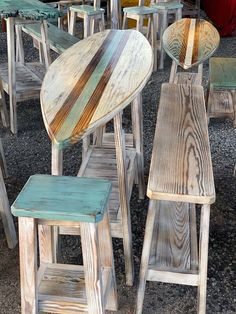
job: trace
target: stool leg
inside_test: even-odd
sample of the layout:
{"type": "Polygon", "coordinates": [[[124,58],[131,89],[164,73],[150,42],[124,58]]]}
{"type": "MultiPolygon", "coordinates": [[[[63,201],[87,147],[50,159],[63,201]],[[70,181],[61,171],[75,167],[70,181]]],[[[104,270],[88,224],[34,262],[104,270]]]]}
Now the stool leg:
{"type": "Polygon", "coordinates": [[[142,101],[142,94],[140,93],[134,100],[132,104],[132,125],[134,141],[134,145],[136,149],[137,155],[137,171],[138,177],[139,193],[139,197],[140,199],[144,199],[145,191],[144,172],[144,168],[143,147],[143,122],[142,101]]]}
{"type": "Polygon", "coordinates": [[[5,97],[4,90],[3,88],[1,78],[0,81],[0,111],[1,115],[2,123],[4,127],[8,127],[9,125],[9,119],[7,110],[5,97]]]}
{"type": "Polygon", "coordinates": [[[0,169],[0,216],[1,216],[5,234],[6,236],[8,247],[12,249],[16,246],[17,242],[17,237],[13,220],[10,209],[9,203],[5,186],[4,182],[1,167],[0,169]]]}
{"type": "Polygon", "coordinates": [[[175,61],[172,61],[171,71],[170,74],[169,83],[174,83],[175,78],[177,71],[177,65],[175,61]]]}
{"type": "Polygon", "coordinates": [[[115,272],[113,254],[112,240],[111,236],[109,219],[107,211],[104,215],[103,220],[98,224],[99,240],[99,252],[103,252],[100,257],[101,257],[101,266],[105,268],[110,268],[110,269],[112,273],[112,280],[110,289],[109,294],[107,298],[107,303],[105,306],[106,309],[112,311],[118,311],[117,294],[115,272]]]}
{"type": "Polygon", "coordinates": [[[123,23],[122,28],[123,30],[127,28],[127,13],[124,13],[123,19],[123,23]]]}
{"type": "MultiPolygon", "coordinates": [[[[84,38],[86,38],[91,35],[91,20],[86,14],[84,17],[84,38]]],[[[93,18],[92,33],[94,32],[94,20],[93,18]]]]}
{"type": "Polygon", "coordinates": [[[145,234],[144,238],[142,254],[141,261],[139,279],[139,283],[137,297],[136,310],[136,314],[142,314],[142,312],[144,297],[145,292],[146,280],[148,268],[150,252],[152,240],[154,224],[155,224],[156,215],[157,201],[151,200],[150,199],[145,229],[145,234]]]}
{"type": "Polygon", "coordinates": [[[161,21],[162,25],[160,31],[160,46],[159,63],[159,69],[163,69],[164,67],[164,63],[165,53],[163,47],[162,40],[163,34],[165,30],[167,27],[168,22],[167,19],[168,18],[167,15],[167,11],[166,11],[162,13],[162,23],[161,21]]]}
{"type": "Polygon", "coordinates": [[[142,16],[138,16],[136,24],[136,30],[141,32],[142,34],[143,24],[143,17],[142,16]]]}
{"type": "Polygon", "coordinates": [[[198,297],[198,313],[200,314],[204,314],[206,311],[206,295],[207,279],[207,275],[208,253],[209,231],[210,209],[210,205],[203,205],[201,209],[200,233],[199,248],[199,276],[198,297]]]}
{"type": "Polygon", "coordinates": [[[105,30],[105,24],[104,13],[101,14],[101,19],[99,21],[99,31],[101,32],[105,30]]]}
{"type": "Polygon", "coordinates": [[[76,16],[76,12],[75,12],[71,10],[70,13],[70,22],[69,27],[68,29],[70,34],[73,35],[75,34],[75,30],[76,16]]]}
{"type": "Polygon", "coordinates": [[[150,19],[151,27],[151,41],[154,57],[154,61],[153,70],[156,71],[157,69],[157,38],[156,23],[156,19],[154,15],[152,14],[149,19],[150,19]]]}
{"type": "Polygon", "coordinates": [[[117,168],[118,180],[120,203],[121,213],[122,217],[123,239],[124,253],[125,259],[126,281],[126,285],[132,286],[134,277],[133,261],[132,244],[132,237],[131,226],[130,211],[128,195],[127,176],[126,170],[125,155],[125,143],[124,134],[122,128],[122,114],[118,113],[114,118],[115,144],[116,150],[117,168]]]}
{"type": "Polygon", "coordinates": [[[46,68],[48,68],[51,63],[50,49],[48,41],[48,25],[46,20],[43,20],[41,23],[41,29],[42,43],[42,47],[44,56],[45,64],[46,68]]]}
{"type": "Polygon", "coordinates": [[[19,240],[20,262],[20,270],[21,292],[21,314],[38,314],[37,287],[37,244],[36,227],[36,223],[34,218],[29,218],[19,217],[19,240]]]}
{"type": "Polygon", "coordinates": [[[85,278],[86,293],[88,305],[88,313],[99,314],[104,313],[103,294],[102,278],[100,260],[98,238],[98,231],[97,224],[91,223],[80,223],[81,236],[81,240],[83,259],[85,278]]]}
{"type": "Polygon", "coordinates": [[[2,139],[0,137],[0,168],[2,171],[2,178],[4,178],[8,177],[8,174],[6,161],[3,147],[2,143],[2,139]]]}
{"type": "Polygon", "coordinates": [[[182,18],[182,8],[180,8],[176,10],[175,17],[175,21],[176,21],[182,18]]]}

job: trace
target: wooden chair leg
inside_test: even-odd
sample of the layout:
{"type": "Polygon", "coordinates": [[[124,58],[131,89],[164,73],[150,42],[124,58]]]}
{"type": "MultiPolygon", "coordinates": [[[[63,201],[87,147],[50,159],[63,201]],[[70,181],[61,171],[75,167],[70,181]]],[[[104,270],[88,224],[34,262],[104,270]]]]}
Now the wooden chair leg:
{"type": "Polygon", "coordinates": [[[138,16],[136,26],[136,30],[141,32],[142,34],[143,26],[143,16],[138,16]]]}
{"type": "Polygon", "coordinates": [[[7,243],[9,248],[12,249],[16,246],[17,242],[17,237],[13,220],[10,209],[9,203],[5,186],[4,182],[1,167],[0,170],[0,216],[1,216],[5,234],[6,235],[7,243]]]}
{"type": "Polygon", "coordinates": [[[200,314],[204,314],[206,311],[206,299],[207,277],[208,254],[209,230],[210,210],[210,205],[203,205],[201,211],[200,231],[199,250],[199,276],[198,297],[198,313],[200,314]]]}
{"type": "Polygon", "coordinates": [[[106,307],[106,309],[112,311],[118,311],[117,292],[116,283],[115,272],[113,254],[112,240],[111,236],[109,219],[107,211],[102,221],[98,224],[99,240],[99,251],[104,253],[100,255],[101,261],[101,266],[105,268],[110,268],[112,272],[112,279],[111,286],[108,297],[106,307]]]}
{"type": "Polygon", "coordinates": [[[99,21],[99,31],[101,32],[105,30],[105,24],[104,13],[101,14],[101,19],[99,21]]]}
{"type": "Polygon", "coordinates": [[[175,21],[176,21],[182,18],[182,8],[180,8],[176,10],[175,17],[175,21]]]}
{"type": "Polygon", "coordinates": [[[175,78],[177,71],[177,65],[175,61],[172,61],[171,71],[170,74],[169,83],[174,83],[175,78]]]}
{"type": "Polygon", "coordinates": [[[140,93],[134,100],[132,104],[132,125],[134,140],[134,145],[136,149],[137,155],[137,173],[138,177],[139,193],[139,197],[140,199],[144,199],[145,193],[144,170],[144,166],[143,149],[143,123],[142,102],[142,96],[140,93]]]}
{"type": "Polygon", "coordinates": [[[153,51],[154,56],[154,60],[153,69],[155,72],[157,69],[157,35],[156,24],[156,20],[155,15],[152,14],[149,19],[150,20],[151,36],[151,43],[153,51]]]}
{"type": "Polygon", "coordinates": [[[20,261],[20,267],[21,289],[21,314],[38,314],[37,286],[37,247],[36,224],[34,218],[29,218],[19,217],[19,239],[20,261]]]}
{"type": "Polygon", "coordinates": [[[7,17],[7,36],[8,58],[8,64],[9,86],[9,91],[10,113],[10,128],[12,133],[15,134],[17,133],[17,109],[16,88],[16,74],[15,53],[15,48],[14,27],[14,19],[13,17],[9,17],[8,19],[7,17]]]}
{"type": "Polygon", "coordinates": [[[0,167],[2,171],[3,178],[6,178],[8,175],[7,167],[4,151],[2,143],[2,139],[0,137],[0,167]]]}
{"type": "Polygon", "coordinates": [[[139,279],[139,283],[137,297],[136,310],[136,314],[142,314],[142,311],[144,298],[146,283],[146,282],[149,260],[151,246],[153,233],[153,230],[155,223],[157,207],[157,201],[153,200],[149,200],[149,206],[146,223],[144,240],[141,261],[139,279]]]}
{"type": "Polygon", "coordinates": [[[100,259],[98,239],[98,229],[96,224],[92,223],[81,223],[80,226],[81,236],[81,240],[83,259],[85,278],[86,293],[88,305],[88,313],[98,314],[105,313],[103,301],[103,292],[102,277],[100,263],[100,259]]]}
{"type": "Polygon", "coordinates": [[[16,25],[15,27],[16,35],[16,60],[17,62],[24,63],[24,51],[23,47],[22,32],[22,27],[20,25],[16,25]]]}
{"type": "Polygon", "coordinates": [[[118,180],[119,191],[121,212],[122,217],[123,237],[124,254],[125,258],[126,282],[127,285],[132,286],[134,277],[133,259],[132,246],[132,240],[131,223],[129,202],[128,195],[127,176],[126,172],[125,153],[125,143],[124,134],[122,128],[122,114],[118,113],[114,118],[115,143],[116,151],[117,166],[118,180]]]}
{"type": "Polygon", "coordinates": [[[50,48],[48,40],[48,25],[46,20],[43,20],[41,23],[41,27],[42,45],[43,52],[45,63],[46,69],[48,68],[51,63],[50,48]]]}
{"type": "Polygon", "coordinates": [[[5,127],[9,127],[9,119],[7,109],[6,103],[4,90],[3,88],[1,78],[0,81],[0,112],[3,126],[5,127]]]}
{"type": "Polygon", "coordinates": [[[70,22],[69,27],[68,29],[70,34],[73,35],[75,34],[75,30],[76,16],[76,12],[72,11],[70,13],[70,22]]]}

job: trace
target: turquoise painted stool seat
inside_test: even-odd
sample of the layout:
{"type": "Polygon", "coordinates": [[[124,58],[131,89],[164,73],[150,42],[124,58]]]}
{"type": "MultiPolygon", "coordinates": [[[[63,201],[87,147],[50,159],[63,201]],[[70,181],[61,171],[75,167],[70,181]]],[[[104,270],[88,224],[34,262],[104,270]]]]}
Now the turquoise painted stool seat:
{"type": "Polygon", "coordinates": [[[152,2],[151,7],[153,7],[159,10],[172,10],[181,9],[183,8],[183,4],[177,1],[173,1],[169,2],[163,2],[153,3],[152,2]]]}
{"type": "Polygon", "coordinates": [[[76,5],[75,7],[75,5],[70,8],[70,9],[78,13],[86,14],[90,16],[100,14],[105,12],[106,11],[102,8],[94,8],[93,6],[87,5],[76,5]]]}
{"type": "Polygon", "coordinates": [[[210,59],[209,64],[209,85],[207,106],[208,118],[217,117],[227,117],[232,119],[234,128],[236,128],[236,58],[231,58],[215,57],[210,59]]]}
{"type": "Polygon", "coordinates": [[[123,9],[123,12],[126,13],[142,15],[148,14],[152,14],[157,13],[157,9],[153,7],[141,6],[137,6],[133,7],[128,7],[123,9]]]}
{"type": "Polygon", "coordinates": [[[105,10],[101,8],[100,7],[100,2],[99,0],[95,0],[93,6],[89,5],[72,5],[70,8],[70,18],[69,33],[72,35],[76,34],[75,33],[75,29],[76,17],[83,19],[84,29],[84,38],[86,38],[91,35],[95,33],[95,21],[98,21],[99,31],[103,31],[105,29],[105,25],[104,14],[105,10]]]}
{"type": "Polygon", "coordinates": [[[19,217],[27,217],[50,220],[78,221],[83,222],[89,222],[93,223],[101,221],[106,210],[110,192],[111,190],[111,183],[106,180],[62,176],[40,175],[34,175],[29,178],[23,189],[11,207],[13,215],[19,217]]]}
{"type": "Polygon", "coordinates": [[[113,311],[117,310],[117,295],[110,227],[107,210],[107,206],[111,190],[111,183],[107,180],[87,178],[69,177],[42,175],[35,175],[30,177],[12,206],[12,213],[19,219],[19,239],[21,283],[21,314],[33,314],[41,312],[60,313],[79,313],[84,312],[98,314],[104,313],[106,309],[113,311]],[[51,260],[55,237],[58,227],[69,226],[80,230],[83,261],[83,265],[58,264],[51,260]],[[37,239],[40,239],[40,264],[38,268],[37,239]],[[47,245],[42,235],[46,237],[51,235],[52,243],[47,245]],[[40,238],[36,235],[40,232],[40,238]]]}

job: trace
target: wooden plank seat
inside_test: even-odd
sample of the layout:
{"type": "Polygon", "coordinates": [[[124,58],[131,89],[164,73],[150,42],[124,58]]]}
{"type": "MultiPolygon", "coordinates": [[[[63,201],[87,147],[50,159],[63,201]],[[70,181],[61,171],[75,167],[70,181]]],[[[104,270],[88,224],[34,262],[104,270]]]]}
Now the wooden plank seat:
{"type": "Polygon", "coordinates": [[[198,313],[205,314],[206,304],[207,263],[209,228],[210,206],[215,200],[215,193],[207,125],[203,87],[197,85],[163,84],[162,88],[151,162],[147,193],[150,200],[140,269],[140,279],[137,302],[137,313],[141,313],[144,295],[146,280],[198,286],[198,313]],[[200,221],[199,252],[198,251],[197,230],[195,208],[195,204],[202,204],[200,221]]]}
{"type": "Polygon", "coordinates": [[[234,128],[236,128],[236,58],[223,58],[215,57],[210,59],[209,66],[209,76],[208,99],[207,108],[208,118],[217,117],[228,117],[232,119],[234,128]]]}
{"type": "Polygon", "coordinates": [[[107,209],[107,205],[111,190],[111,184],[108,180],[44,175],[33,175],[28,181],[12,206],[12,213],[19,218],[20,256],[21,288],[21,299],[22,313],[36,313],[40,312],[61,313],[94,313],[98,314],[105,313],[105,309],[112,310],[117,310],[117,296],[111,237],[107,209]],[[43,225],[56,226],[68,225],[80,228],[83,260],[83,265],[67,265],[54,263],[46,257],[45,251],[40,250],[40,267],[37,266],[37,230],[40,234],[43,225]]]}
{"type": "Polygon", "coordinates": [[[177,81],[182,82],[186,81],[186,73],[184,74],[185,78],[180,79],[182,72],[178,74],[178,78],[175,78],[177,73],[177,67],[179,66],[186,70],[198,65],[198,69],[197,73],[187,74],[189,76],[188,83],[191,82],[201,85],[202,79],[202,63],[212,56],[218,47],[220,40],[219,34],[215,27],[210,23],[202,19],[196,19],[184,18],[170,25],[165,31],[163,35],[163,48],[173,61],[171,71],[169,82],[173,83],[177,81]]]}
{"type": "MultiPolygon", "coordinates": [[[[48,27],[48,41],[50,48],[54,51],[59,54],[63,53],[64,51],[80,40],[74,36],[73,36],[61,29],[50,23],[47,23],[48,27]]],[[[26,24],[22,26],[22,30],[29,35],[39,42],[42,42],[42,38],[41,34],[40,25],[39,23],[35,23],[33,24],[26,24]]]]}

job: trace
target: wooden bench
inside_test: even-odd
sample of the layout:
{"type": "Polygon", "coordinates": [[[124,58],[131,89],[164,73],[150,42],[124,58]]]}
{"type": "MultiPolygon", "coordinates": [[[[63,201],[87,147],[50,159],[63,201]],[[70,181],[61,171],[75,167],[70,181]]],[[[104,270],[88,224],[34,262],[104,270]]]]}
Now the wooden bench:
{"type": "Polygon", "coordinates": [[[142,309],[146,280],[198,286],[198,313],[205,314],[206,302],[206,292],[208,249],[210,206],[215,200],[215,193],[211,160],[203,88],[199,86],[168,84],[163,84],[157,120],[147,193],[150,200],[141,262],[140,275],[137,303],[137,313],[142,313],[142,309]],[[199,245],[199,253],[198,248],[195,204],[202,204],[201,213],[199,245]]]}
{"type": "MultiPolygon", "coordinates": [[[[61,29],[50,23],[47,23],[48,27],[48,41],[50,48],[54,51],[59,54],[63,53],[64,51],[79,41],[79,39],[71,35],[65,31],[61,29]]],[[[41,34],[40,25],[39,23],[35,23],[31,24],[27,24],[23,25],[22,30],[26,33],[32,37],[38,42],[42,42],[42,38],[41,34]]]]}

